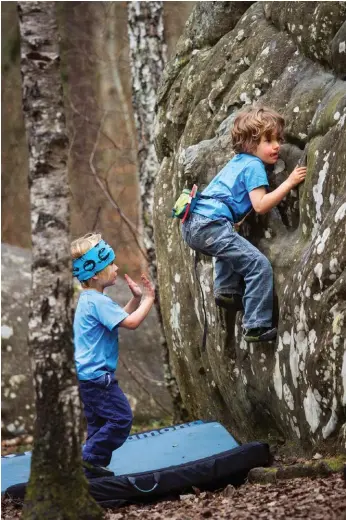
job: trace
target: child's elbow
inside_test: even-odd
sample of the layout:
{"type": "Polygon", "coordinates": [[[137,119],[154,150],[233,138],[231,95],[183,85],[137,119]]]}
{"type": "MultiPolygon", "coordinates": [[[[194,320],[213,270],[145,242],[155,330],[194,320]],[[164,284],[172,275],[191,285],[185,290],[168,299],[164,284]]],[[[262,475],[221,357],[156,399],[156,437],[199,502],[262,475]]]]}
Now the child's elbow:
{"type": "Polygon", "coordinates": [[[135,330],[138,326],[138,324],[133,322],[131,322],[128,327],[130,330],[135,330]]]}
{"type": "Polygon", "coordinates": [[[253,208],[256,213],[260,215],[261,215],[265,213],[265,211],[263,207],[260,203],[255,204],[257,203],[253,204],[253,208]]]}
{"type": "Polygon", "coordinates": [[[121,327],[131,330],[135,330],[138,326],[139,325],[136,320],[131,319],[130,315],[129,317],[122,321],[124,322],[121,323],[121,327]]]}
{"type": "Polygon", "coordinates": [[[264,212],[264,206],[262,202],[262,198],[258,197],[251,197],[251,202],[253,210],[258,214],[263,214],[264,212]]]}

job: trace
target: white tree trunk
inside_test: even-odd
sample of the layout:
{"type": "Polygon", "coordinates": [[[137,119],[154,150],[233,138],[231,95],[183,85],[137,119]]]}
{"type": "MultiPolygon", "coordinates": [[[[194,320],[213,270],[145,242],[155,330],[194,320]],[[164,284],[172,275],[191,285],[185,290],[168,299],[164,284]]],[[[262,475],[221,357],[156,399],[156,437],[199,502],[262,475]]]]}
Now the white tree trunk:
{"type": "Polygon", "coordinates": [[[163,11],[162,2],[145,1],[139,2],[133,1],[128,3],[128,28],[130,51],[130,61],[132,76],[133,104],[138,143],[139,178],[145,239],[145,246],[149,255],[150,269],[156,271],[156,262],[154,246],[152,217],[153,209],[154,185],[155,177],[158,170],[158,163],[154,146],[153,134],[155,114],[156,95],[166,60],[166,46],[164,42],[163,11]]]}
{"type": "Polygon", "coordinates": [[[23,87],[23,107],[29,150],[29,175],[33,255],[32,274],[32,294],[29,323],[29,344],[32,356],[36,403],[35,437],[30,477],[24,510],[24,519],[30,519],[101,518],[100,509],[89,495],[81,464],[81,411],[73,358],[72,331],[72,282],[70,252],[68,179],[67,175],[68,141],[65,124],[62,83],[60,76],[60,59],[55,9],[55,2],[18,2],[21,43],[21,67],[23,87]]]}
{"type": "Polygon", "coordinates": [[[159,291],[157,281],[157,272],[153,225],[153,206],[155,178],[159,168],[158,162],[154,145],[154,127],[156,96],[166,61],[166,46],[164,40],[163,9],[163,2],[147,1],[129,1],[128,6],[128,28],[130,52],[130,62],[132,77],[133,107],[137,132],[139,177],[144,236],[144,245],[147,252],[150,274],[156,286],[157,296],[157,310],[162,332],[162,341],[166,383],[172,397],[175,416],[175,419],[184,419],[186,415],[177,384],[170,365],[168,347],[164,335],[159,299],[159,291]]]}

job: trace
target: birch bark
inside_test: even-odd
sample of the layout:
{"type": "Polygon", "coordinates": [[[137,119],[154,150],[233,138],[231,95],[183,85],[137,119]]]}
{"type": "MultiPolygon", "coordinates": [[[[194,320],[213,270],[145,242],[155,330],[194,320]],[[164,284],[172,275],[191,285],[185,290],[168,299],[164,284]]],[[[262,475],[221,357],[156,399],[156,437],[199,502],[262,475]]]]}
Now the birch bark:
{"type": "Polygon", "coordinates": [[[185,408],[183,406],[179,390],[170,364],[168,347],[165,338],[159,300],[159,290],[157,282],[157,269],[153,225],[153,206],[155,178],[159,167],[154,145],[154,127],[156,96],[166,61],[166,45],[164,39],[163,10],[163,2],[147,1],[129,1],[128,6],[128,27],[130,54],[130,62],[132,77],[132,97],[138,144],[138,163],[142,218],[143,216],[144,243],[147,253],[150,275],[156,286],[157,299],[156,304],[161,330],[166,385],[172,396],[175,420],[183,420],[187,417],[185,408]]]}
{"type": "Polygon", "coordinates": [[[68,141],[65,124],[62,84],[60,74],[60,59],[55,7],[55,2],[24,2],[18,2],[21,43],[21,65],[24,115],[29,151],[29,177],[33,257],[32,270],[32,296],[30,304],[29,331],[29,345],[32,359],[36,402],[36,416],[30,480],[27,489],[22,519],[91,519],[102,518],[102,510],[89,495],[87,482],[83,474],[81,463],[81,416],[79,396],[74,367],[72,337],[72,280],[70,260],[69,209],[69,194],[67,173],[68,141]]]}

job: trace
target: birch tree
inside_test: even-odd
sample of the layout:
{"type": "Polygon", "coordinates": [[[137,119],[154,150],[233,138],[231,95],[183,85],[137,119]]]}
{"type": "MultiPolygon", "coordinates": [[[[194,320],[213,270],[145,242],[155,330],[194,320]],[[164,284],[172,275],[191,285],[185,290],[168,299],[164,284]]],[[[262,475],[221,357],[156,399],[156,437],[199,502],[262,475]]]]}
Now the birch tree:
{"type": "Polygon", "coordinates": [[[153,225],[153,206],[155,177],[159,167],[154,145],[153,135],[155,114],[156,95],[167,58],[164,38],[163,1],[131,1],[127,3],[128,9],[128,27],[130,54],[130,64],[132,76],[132,97],[138,144],[138,162],[140,193],[144,243],[149,264],[149,272],[156,286],[157,296],[156,306],[161,329],[166,384],[172,397],[174,410],[176,419],[184,419],[186,415],[175,378],[171,371],[168,347],[164,335],[161,311],[159,301],[159,290],[157,282],[157,269],[153,225]]]}
{"type": "Polygon", "coordinates": [[[36,417],[30,479],[26,494],[23,515],[24,520],[102,519],[102,510],[89,495],[87,482],[84,476],[81,463],[81,413],[77,383],[74,370],[71,320],[72,308],[72,282],[70,254],[68,179],[67,175],[68,141],[65,123],[62,84],[60,74],[60,59],[55,8],[55,2],[24,2],[18,2],[21,44],[21,64],[23,95],[23,108],[29,151],[29,175],[33,256],[32,271],[32,296],[30,306],[29,331],[29,345],[32,359],[36,402],[36,417]]]}

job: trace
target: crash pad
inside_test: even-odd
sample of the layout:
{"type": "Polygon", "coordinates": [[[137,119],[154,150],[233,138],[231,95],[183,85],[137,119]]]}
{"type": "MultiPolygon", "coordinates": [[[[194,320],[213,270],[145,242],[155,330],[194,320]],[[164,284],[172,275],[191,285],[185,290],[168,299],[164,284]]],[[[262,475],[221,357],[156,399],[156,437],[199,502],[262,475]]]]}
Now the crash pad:
{"type": "MultiPolygon", "coordinates": [[[[218,422],[195,421],[139,433],[130,436],[123,445],[113,453],[109,468],[118,476],[159,470],[166,467],[175,466],[211,456],[229,450],[238,446],[238,444],[231,434],[218,422]]],[[[12,485],[29,481],[31,458],[31,452],[26,452],[22,454],[3,456],[1,460],[2,468],[1,488],[2,492],[12,485]]]]}
{"type": "MultiPolygon", "coordinates": [[[[128,504],[152,501],[168,496],[173,497],[185,492],[191,492],[197,488],[201,490],[215,490],[228,484],[239,485],[245,481],[249,470],[255,467],[268,465],[271,459],[268,444],[260,442],[254,442],[240,446],[234,438],[220,423],[212,421],[206,422],[200,420],[183,424],[136,434],[129,437],[122,447],[115,451],[109,466],[114,472],[115,476],[92,478],[89,482],[89,492],[102,507],[120,507],[128,504]]],[[[31,454],[29,452],[22,455],[2,457],[2,489],[8,497],[17,500],[23,500],[29,475],[31,454]]],[[[66,494],[69,489],[69,482],[66,481],[66,494]]]]}

